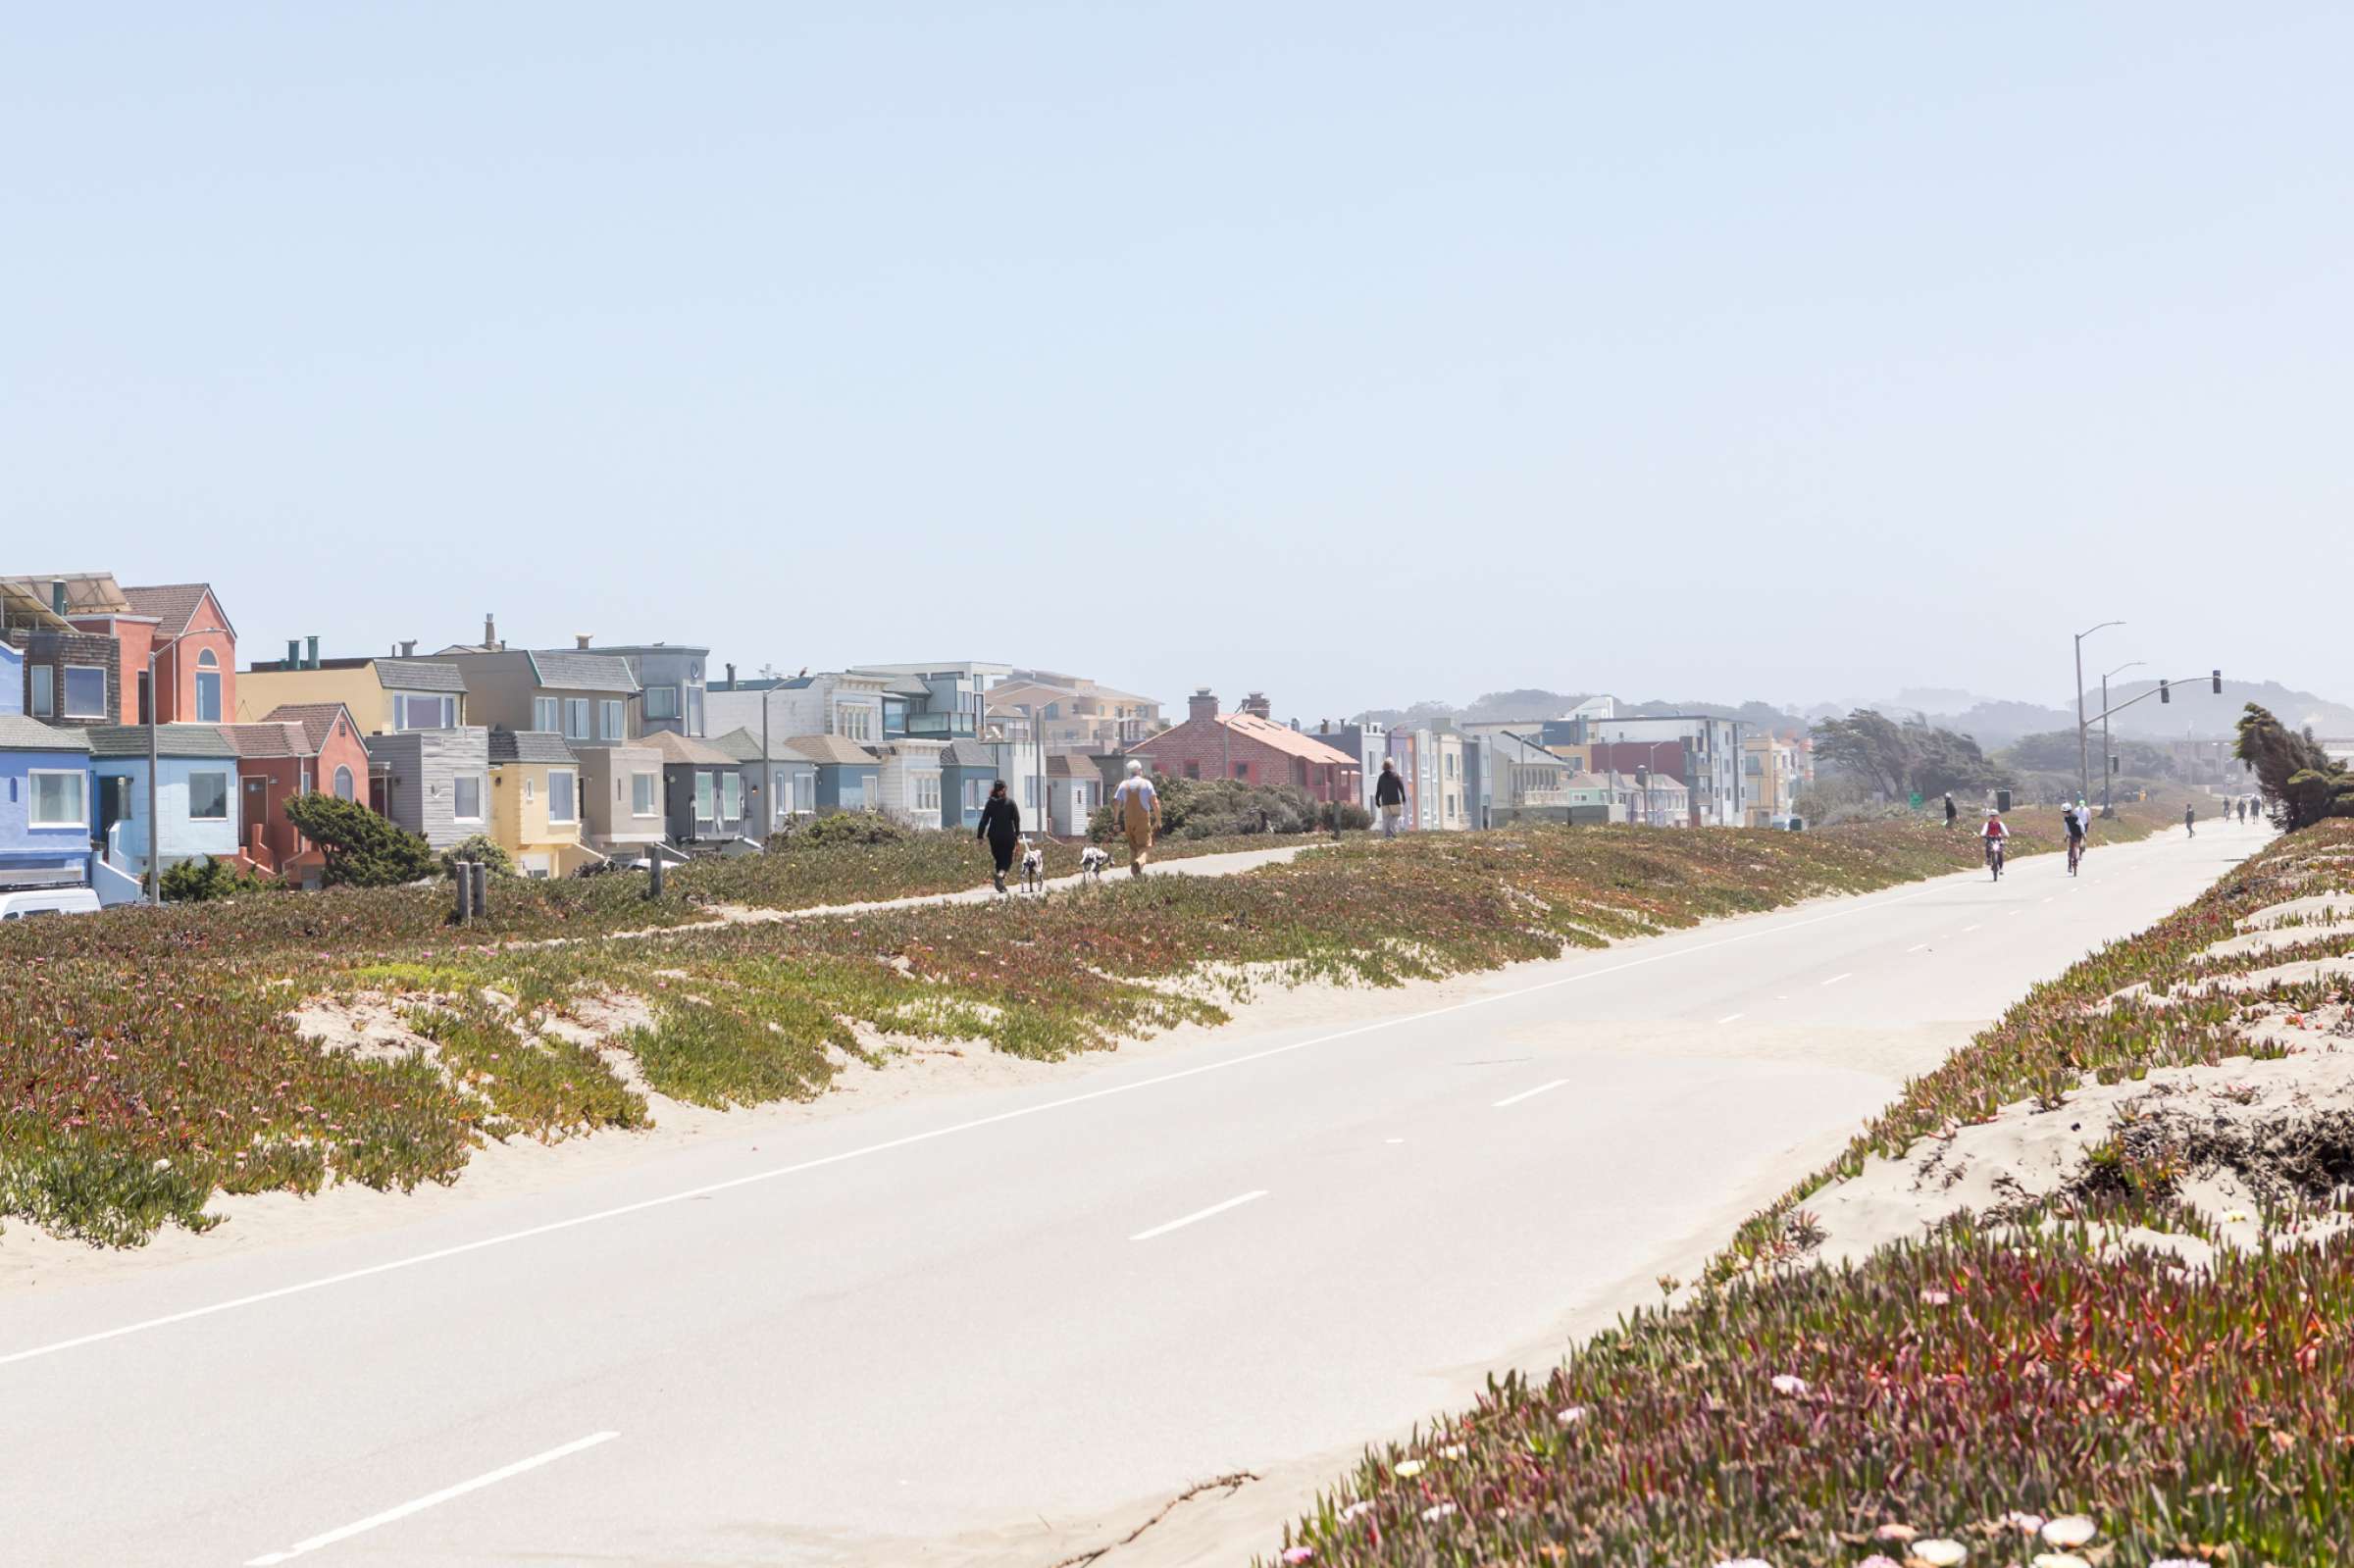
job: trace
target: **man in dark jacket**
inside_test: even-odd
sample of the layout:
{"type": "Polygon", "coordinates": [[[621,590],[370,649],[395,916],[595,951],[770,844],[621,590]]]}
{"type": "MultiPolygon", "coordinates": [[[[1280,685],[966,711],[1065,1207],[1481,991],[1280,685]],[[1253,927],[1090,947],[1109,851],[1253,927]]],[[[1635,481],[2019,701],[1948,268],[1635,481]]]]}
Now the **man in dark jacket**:
{"type": "Polygon", "coordinates": [[[1380,814],[1384,837],[1396,837],[1402,827],[1406,794],[1403,781],[1391,759],[1384,758],[1374,793],[1374,802],[1380,814]]]}

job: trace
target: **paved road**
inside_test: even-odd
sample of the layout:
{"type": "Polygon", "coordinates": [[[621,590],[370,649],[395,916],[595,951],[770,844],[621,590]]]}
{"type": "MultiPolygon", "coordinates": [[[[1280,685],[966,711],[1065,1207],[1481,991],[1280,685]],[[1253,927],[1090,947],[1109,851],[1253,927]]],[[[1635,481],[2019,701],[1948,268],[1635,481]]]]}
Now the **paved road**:
{"type": "MultiPolygon", "coordinates": [[[[1696,1256],[2026,985],[2180,903],[2260,842],[2256,829],[2214,828],[2099,851],[2074,883],[2055,856],[2021,862],[1999,886],[1975,875],[1730,923],[1416,993],[1345,1029],[1228,1030],[1179,1053],[1106,1062],[1020,1089],[879,1111],[670,1153],[561,1191],[454,1209],[393,1231],[0,1298],[0,1552],[11,1564],[1050,1562],[1195,1480],[1336,1452],[1459,1402],[1489,1365],[1551,1352],[1567,1326],[1629,1301],[1654,1270],[1696,1256]]],[[[1203,1560],[1242,1561],[1266,1536],[1216,1542],[1203,1560]]]]}

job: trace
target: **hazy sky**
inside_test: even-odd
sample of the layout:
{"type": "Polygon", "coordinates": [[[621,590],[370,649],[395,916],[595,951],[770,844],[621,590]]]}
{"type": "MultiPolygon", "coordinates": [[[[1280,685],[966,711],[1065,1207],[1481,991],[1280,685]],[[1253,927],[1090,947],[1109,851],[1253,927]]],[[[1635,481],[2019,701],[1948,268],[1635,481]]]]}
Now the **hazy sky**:
{"type": "Polygon", "coordinates": [[[212,580],[255,657],[312,631],[335,653],[474,636],[489,609],[510,640],[697,639],[743,666],[973,657],[1072,668],[1173,699],[1201,682],[1303,717],[1516,685],[1795,701],[1931,684],[2064,701],[2071,631],[2117,616],[2095,662],[2264,676],[2354,699],[2346,375],[2354,360],[2354,10],[2340,5],[1923,6],[599,5],[9,7],[0,39],[0,570],[110,569],[126,581],[212,580]]]}

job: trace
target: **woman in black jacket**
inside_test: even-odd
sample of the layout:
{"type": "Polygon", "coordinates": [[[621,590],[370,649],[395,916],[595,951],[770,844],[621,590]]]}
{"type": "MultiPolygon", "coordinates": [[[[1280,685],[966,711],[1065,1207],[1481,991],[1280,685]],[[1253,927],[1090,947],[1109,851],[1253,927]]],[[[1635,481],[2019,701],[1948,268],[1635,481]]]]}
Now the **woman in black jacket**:
{"type": "Polygon", "coordinates": [[[975,837],[987,839],[995,859],[994,884],[997,891],[1003,893],[1007,890],[1005,881],[1021,833],[1020,809],[1010,798],[1005,782],[1000,779],[995,783],[985,805],[975,837]]]}

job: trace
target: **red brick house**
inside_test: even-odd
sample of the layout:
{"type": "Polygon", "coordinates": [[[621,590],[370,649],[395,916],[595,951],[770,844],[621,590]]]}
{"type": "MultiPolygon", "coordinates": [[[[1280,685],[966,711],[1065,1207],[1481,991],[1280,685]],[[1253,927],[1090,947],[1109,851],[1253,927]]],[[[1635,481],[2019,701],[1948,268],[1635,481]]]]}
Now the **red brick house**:
{"type": "Polygon", "coordinates": [[[240,794],[238,819],[243,835],[240,847],[245,857],[264,871],[296,878],[324,863],[316,848],[296,832],[284,809],[293,794],[319,791],[365,803],[369,781],[369,757],[356,721],[341,703],[283,705],[274,710],[265,722],[221,726],[236,753],[240,794]]]}
{"type": "Polygon", "coordinates": [[[1267,698],[1254,691],[1238,713],[1220,713],[1215,696],[1203,688],[1189,698],[1187,720],[1127,748],[1123,756],[1144,761],[1151,771],[1173,778],[1203,779],[1232,778],[1258,785],[1289,785],[1303,789],[1317,800],[1355,802],[1361,798],[1361,764],[1358,759],[1269,718],[1267,698]]]}

